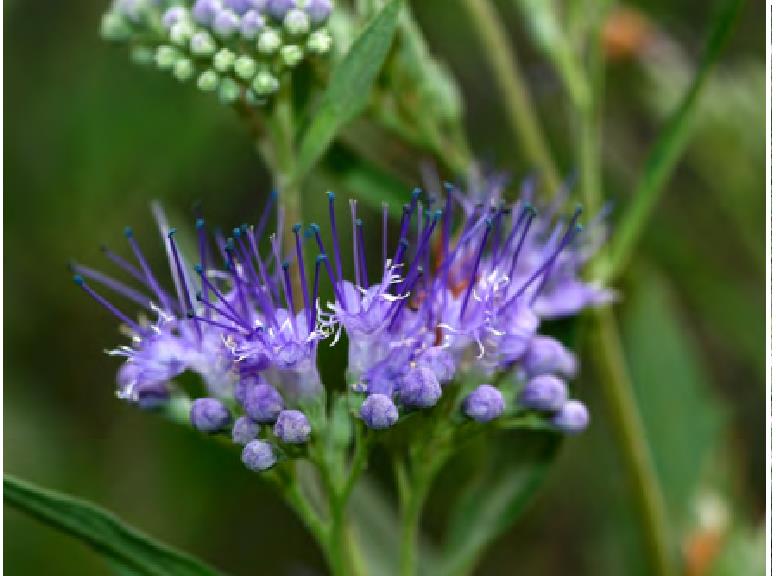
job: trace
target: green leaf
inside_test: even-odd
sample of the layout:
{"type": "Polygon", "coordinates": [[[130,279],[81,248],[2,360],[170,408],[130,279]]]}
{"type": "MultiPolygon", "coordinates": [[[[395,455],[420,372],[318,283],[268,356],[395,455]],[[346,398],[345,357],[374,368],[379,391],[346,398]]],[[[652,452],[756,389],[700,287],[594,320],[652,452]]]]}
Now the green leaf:
{"type": "Polygon", "coordinates": [[[689,512],[688,506],[700,486],[704,467],[710,457],[715,441],[719,439],[722,412],[710,393],[711,388],[698,353],[684,326],[667,284],[651,270],[643,278],[639,288],[630,299],[623,320],[623,336],[636,396],[653,456],[656,471],[665,495],[669,517],[675,527],[685,525],[689,512]]]}
{"type": "Polygon", "coordinates": [[[36,518],[54,528],[70,534],[90,546],[110,560],[114,567],[121,567],[122,573],[152,576],[216,576],[218,572],[194,558],[154,540],[148,536],[126,525],[109,512],[90,503],[39,487],[6,474],[4,478],[4,503],[36,518]]]}
{"type": "Polygon", "coordinates": [[[341,129],[361,112],[368,102],[372,86],[387,56],[397,26],[401,0],[391,0],[366,27],[356,40],[347,54],[332,73],[331,79],[320,106],[303,137],[300,148],[296,177],[301,178],[307,173],[326,150],[341,129]]]}
{"type": "Polygon", "coordinates": [[[693,80],[684,96],[668,120],[647,159],[643,174],[638,184],[633,200],[624,215],[612,240],[611,259],[605,274],[607,280],[620,272],[627,262],[670,176],[684,152],[692,134],[693,120],[700,94],[732,30],[737,15],[743,4],[743,0],[727,0],[725,4],[716,17],[699,67],[693,80]]]}
{"type": "Polygon", "coordinates": [[[464,492],[457,498],[450,521],[439,573],[452,575],[468,573],[488,544],[513,525],[524,511],[549,470],[560,445],[560,436],[553,432],[523,432],[504,435],[500,440],[508,444],[500,449],[489,450],[490,460],[464,492]]]}

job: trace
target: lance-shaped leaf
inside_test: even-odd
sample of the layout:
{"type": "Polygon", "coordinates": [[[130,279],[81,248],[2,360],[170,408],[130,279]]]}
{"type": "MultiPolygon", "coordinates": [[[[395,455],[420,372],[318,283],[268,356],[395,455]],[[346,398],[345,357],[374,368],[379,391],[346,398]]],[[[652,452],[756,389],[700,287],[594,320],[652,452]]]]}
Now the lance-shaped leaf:
{"type": "Polygon", "coordinates": [[[391,0],[365,28],[353,44],[349,51],[332,73],[330,82],[321,103],[303,137],[301,142],[296,175],[299,179],[306,174],[326,150],[341,129],[361,112],[368,102],[372,86],[387,56],[397,25],[402,0],[391,0]]]}
{"type": "Polygon", "coordinates": [[[122,573],[149,576],[166,576],[173,574],[180,576],[216,576],[218,572],[196,559],[157,541],[137,530],[126,525],[111,513],[93,504],[42,488],[16,478],[6,475],[4,479],[4,503],[28,514],[56,529],[67,533],[93,548],[108,559],[114,569],[122,568],[122,573]]]}

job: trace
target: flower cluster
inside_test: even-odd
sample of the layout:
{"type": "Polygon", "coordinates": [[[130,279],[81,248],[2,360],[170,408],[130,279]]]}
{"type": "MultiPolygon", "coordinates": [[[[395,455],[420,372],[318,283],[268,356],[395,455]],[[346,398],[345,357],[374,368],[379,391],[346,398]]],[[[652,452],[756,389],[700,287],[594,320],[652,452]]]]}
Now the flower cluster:
{"type": "Polygon", "coordinates": [[[159,69],[169,71],[180,81],[195,80],[199,90],[216,92],[221,102],[232,103],[242,97],[248,102],[259,104],[278,91],[283,75],[300,64],[305,58],[321,56],[329,51],[332,40],[326,26],[332,7],[331,0],[198,0],[191,3],[178,0],[114,0],[110,10],[102,17],[102,36],[112,40],[127,42],[132,48],[133,57],[140,62],[154,62],[159,69]]]}
{"type": "Polygon", "coordinates": [[[329,249],[317,224],[292,226],[293,242],[282,243],[282,219],[267,242],[264,238],[273,203],[267,204],[258,225],[235,227],[229,237],[207,233],[204,220],[197,220],[198,265],[188,265],[160,209],[155,209],[170,265],[170,290],[165,289],[150,268],[130,229],[126,235],[135,260],[134,264],[106,248],[105,254],[146,292],[82,265],[74,265],[77,284],[121,320],[131,336],[131,344],[110,352],[128,358],[118,373],[118,396],[148,408],[165,404],[172,396],[188,401],[190,423],[201,432],[214,433],[230,430],[233,441],[244,446],[242,460],[250,470],[267,470],[280,457],[301,454],[294,446],[303,445],[315,435],[309,404],[324,393],[316,362],[318,343],[347,336],[349,350],[348,377],[355,415],[371,430],[391,428],[406,414],[435,407],[450,385],[460,390],[459,414],[483,424],[507,415],[538,414],[549,426],[572,434],[586,428],[588,417],[584,404],[569,398],[566,380],[575,376],[576,359],[558,340],[538,332],[542,319],[568,316],[611,299],[610,292],[580,280],[580,268],[596,249],[599,239],[579,226],[579,210],[564,222],[550,207],[541,218],[531,203],[530,185],[516,202],[506,204],[503,184],[496,179],[471,185],[468,195],[451,185],[435,196],[416,189],[403,209],[395,244],[389,249],[389,212],[384,206],[380,265],[370,267],[363,222],[350,201],[353,275],[346,274],[333,193],[329,193],[329,249]],[[154,313],[156,320],[133,320],[91,286],[93,281],[154,313]],[[185,370],[201,375],[207,394],[193,400],[171,382],[185,370]],[[323,279],[330,283],[334,301],[321,304],[320,292],[323,279]],[[318,254],[310,261],[310,248],[318,254]]]}

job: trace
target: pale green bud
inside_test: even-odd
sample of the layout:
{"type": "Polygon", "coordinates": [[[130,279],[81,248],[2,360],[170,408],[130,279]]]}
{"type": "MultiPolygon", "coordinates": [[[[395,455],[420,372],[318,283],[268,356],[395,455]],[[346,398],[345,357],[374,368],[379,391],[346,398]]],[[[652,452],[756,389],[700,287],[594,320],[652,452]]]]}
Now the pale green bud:
{"type": "Polygon", "coordinates": [[[305,12],[299,9],[293,9],[288,11],[283,21],[284,28],[292,35],[303,35],[308,33],[310,26],[310,22],[309,18],[305,12]]]}
{"type": "Polygon", "coordinates": [[[186,81],[193,77],[195,71],[193,62],[187,58],[179,58],[175,63],[173,70],[173,76],[182,82],[186,81]]]}
{"type": "Polygon", "coordinates": [[[214,40],[210,34],[201,30],[191,36],[190,49],[193,54],[199,56],[209,56],[215,53],[216,49],[216,45],[214,40]]]}
{"type": "Polygon", "coordinates": [[[297,45],[287,45],[282,47],[280,53],[282,61],[289,67],[294,67],[300,63],[304,57],[304,53],[301,47],[297,45]]]}
{"type": "Polygon", "coordinates": [[[216,70],[225,74],[230,69],[235,61],[235,54],[227,48],[223,48],[214,55],[213,63],[216,70]]]}
{"type": "Polygon", "coordinates": [[[119,41],[125,40],[130,36],[132,31],[127,21],[120,15],[113,12],[108,12],[103,15],[101,22],[101,29],[100,29],[102,37],[108,40],[119,41]]]}
{"type": "Polygon", "coordinates": [[[182,47],[188,43],[194,33],[194,29],[191,23],[185,20],[182,20],[175,23],[170,29],[169,36],[172,43],[182,47]]]}
{"type": "Polygon", "coordinates": [[[255,77],[251,85],[256,94],[260,96],[264,96],[269,95],[277,91],[279,87],[279,81],[270,73],[266,71],[260,71],[255,77]]]}
{"type": "Polygon", "coordinates": [[[213,91],[218,87],[219,83],[219,77],[217,73],[213,70],[206,70],[198,77],[197,82],[197,86],[200,90],[208,92],[213,91]]]}
{"type": "Polygon", "coordinates": [[[321,29],[323,30],[318,30],[310,34],[306,45],[308,50],[312,53],[323,55],[329,52],[332,42],[332,38],[328,31],[321,29]]]}
{"type": "Polygon", "coordinates": [[[130,58],[132,62],[142,65],[147,65],[154,62],[154,51],[150,47],[137,45],[131,48],[130,53],[130,58]]]}
{"type": "Polygon", "coordinates": [[[157,67],[163,70],[170,69],[174,66],[179,55],[176,49],[167,45],[161,45],[156,49],[155,59],[157,67]]]}
{"type": "Polygon", "coordinates": [[[256,62],[248,56],[243,55],[237,58],[234,63],[234,71],[237,76],[245,80],[249,80],[256,72],[256,62]]]}
{"type": "Polygon", "coordinates": [[[237,100],[240,95],[240,87],[235,81],[228,77],[222,79],[218,88],[218,96],[220,101],[225,104],[229,104],[237,100]]]}
{"type": "Polygon", "coordinates": [[[269,29],[259,33],[257,44],[257,48],[260,53],[267,54],[272,54],[278,50],[282,43],[282,40],[279,34],[275,30],[269,29]]]}

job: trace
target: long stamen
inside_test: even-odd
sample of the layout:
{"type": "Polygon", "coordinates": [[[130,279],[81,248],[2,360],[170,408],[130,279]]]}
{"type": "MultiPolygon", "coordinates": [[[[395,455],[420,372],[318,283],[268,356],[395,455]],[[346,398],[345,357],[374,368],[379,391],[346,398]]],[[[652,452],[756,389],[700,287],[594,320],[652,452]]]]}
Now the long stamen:
{"type": "Polygon", "coordinates": [[[448,254],[452,220],[452,184],[445,182],[444,185],[446,196],[443,216],[442,239],[442,263],[446,260],[448,254]]]}
{"type": "Polygon", "coordinates": [[[71,267],[72,272],[97,282],[143,307],[149,310],[153,310],[148,296],[101,272],[79,264],[73,263],[71,267]]]}
{"type": "Polygon", "coordinates": [[[475,283],[479,264],[487,244],[488,238],[493,228],[493,222],[489,217],[486,221],[486,229],[478,251],[474,265],[472,269],[467,289],[463,301],[459,317],[460,321],[464,318],[465,312],[475,283]]]}
{"type": "MultiPolygon", "coordinates": [[[[392,314],[388,327],[388,331],[392,331],[395,326],[401,312],[409,299],[409,295],[405,298],[401,298],[389,314],[392,314]]],[[[407,290],[408,295],[413,290],[415,285],[420,278],[424,275],[424,268],[419,266],[411,273],[412,280],[408,283],[407,290]]]]}
{"type": "Polygon", "coordinates": [[[194,269],[200,277],[203,287],[207,286],[210,291],[214,293],[218,300],[220,300],[235,317],[240,318],[241,316],[228,301],[219,289],[212,284],[207,277],[205,270],[201,265],[195,265],[194,269]]]}
{"type": "Polygon", "coordinates": [[[136,322],[132,320],[101,295],[94,291],[86,282],[83,277],[79,275],[74,275],[74,282],[95,300],[109,311],[120,320],[130,327],[134,331],[141,335],[144,331],[136,322]]]}
{"type": "Polygon", "coordinates": [[[100,247],[100,249],[106,257],[123,270],[129,274],[139,282],[151,290],[151,287],[143,273],[135,266],[130,263],[125,259],[114,252],[104,245],[100,247]]]}
{"type": "Polygon", "coordinates": [[[295,308],[289,270],[290,264],[287,260],[282,265],[284,280],[284,291],[289,313],[289,318],[292,324],[292,328],[295,336],[297,336],[297,326],[295,308]]]}
{"type": "Polygon", "coordinates": [[[358,236],[361,276],[361,284],[365,289],[369,286],[366,255],[365,254],[365,247],[363,226],[363,222],[361,219],[357,219],[355,223],[357,230],[358,236]]]}
{"type": "MultiPolygon", "coordinates": [[[[331,264],[327,256],[323,261],[332,284],[336,299],[341,303],[344,308],[347,307],[346,303],[339,288],[339,285],[333,272],[331,264]]],[[[310,227],[320,251],[320,255],[326,256],[326,252],[320,235],[320,227],[316,224],[311,224],[310,227]]],[[[313,298],[313,305],[315,302],[315,298],[313,298]]]]}
{"type": "MultiPolygon", "coordinates": [[[[239,331],[233,326],[230,326],[212,319],[196,315],[196,311],[190,309],[187,313],[187,317],[198,322],[203,322],[212,325],[230,332],[235,332],[239,331]]],[[[250,334],[252,332],[241,326],[238,326],[238,328],[242,328],[246,333],[250,334]]]]}
{"type": "MultiPolygon", "coordinates": [[[[202,218],[198,218],[196,222],[196,227],[198,238],[200,265],[205,269],[207,269],[207,241],[205,225],[205,220],[202,218]]],[[[203,287],[204,295],[204,300],[208,301],[208,291],[207,287],[203,287]]]]}
{"type": "Polygon", "coordinates": [[[203,293],[199,292],[195,296],[197,301],[201,303],[207,310],[211,310],[220,316],[224,317],[247,329],[251,328],[240,317],[233,314],[228,310],[220,307],[213,303],[204,299],[203,293]]]}
{"type": "Polygon", "coordinates": [[[351,214],[353,249],[354,280],[357,286],[362,286],[361,277],[358,243],[358,239],[356,227],[357,213],[357,205],[355,200],[351,199],[349,202],[351,214]]]}
{"type": "MultiPolygon", "coordinates": [[[[537,213],[535,209],[531,206],[530,206],[525,209],[524,214],[528,215],[517,246],[514,252],[509,272],[507,277],[512,278],[524,243],[533,221],[537,213]]],[[[515,226],[515,232],[518,228],[518,225],[515,226]]]]}
{"type": "MultiPolygon", "coordinates": [[[[176,285],[181,308],[187,310],[193,308],[189,292],[189,288],[187,280],[181,261],[174,237],[177,229],[173,228],[168,232],[168,238],[178,276],[179,281],[176,285]]],[[[198,338],[201,338],[202,335],[199,324],[195,323],[198,338]]]]}
{"type": "Polygon", "coordinates": [[[387,260],[388,229],[388,218],[389,214],[388,209],[388,205],[385,201],[382,204],[382,262],[384,267],[387,260]]]}
{"type": "Polygon", "coordinates": [[[312,300],[312,304],[310,308],[308,324],[309,324],[309,332],[313,331],[315,324],[315,320],[317,312],[318,293],[320,280],[320,267],[322,262],[325,262],[327,266],[331,266],[328,263],[328,257],[324,254],[319,254],[316,258],[314,273],[313,287],[312,300]]]}
{"type": "Polygon", "coordinates": [[[172,309],[171,303],[166,297],[166,295],[161,288],[151,270],[137,242],[134,237],[134,233],[130,227],[125,228],[125,235],[129,242],[135,256],[146,277],[147,281],[159,300],[160,304],[168,310],[172,309]]]}
{"type": "Polygon", "coordinates": [[[299,233],[302,227],[303,226],[299,223],[293,225],[293,230],[295,237],[297,260],[299,271],[300,281],[305,309],[309,311],[310,309],[310,302],[306,278],[305,269],[304,258],[301,240],[299,233]]]}

